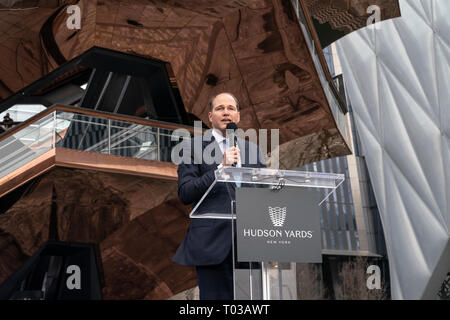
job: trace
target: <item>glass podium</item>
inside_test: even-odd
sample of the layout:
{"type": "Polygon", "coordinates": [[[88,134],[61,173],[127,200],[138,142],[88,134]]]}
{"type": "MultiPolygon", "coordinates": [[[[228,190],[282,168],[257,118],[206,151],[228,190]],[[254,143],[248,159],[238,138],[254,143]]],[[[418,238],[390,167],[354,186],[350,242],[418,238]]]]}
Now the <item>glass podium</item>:
{"type": "MultiPolygon", "coordinates": [[[[190,213],[190,219],[230,219],[232,234],[234,293],[235,300],[297,300],[296,271],[296,261],[238,261],[236,252],[240,250],[236,238],[236,221],[239,221],[239,212],[235,209],[240,206],[236,204],[235,195],[239,188],[264,188],[276,191],[285,187],[294,188],[314,188],[329,189],[324,198],[318,200],[317,206],[321,205],[344,180],[344,175],[340,174],[313,172],[307,172],[291,170],[281,170],[266,168],[236,167],[223,167],[216,170],[214,181],[190,213]],[[225,183],[231,205],[213,212],[202,210],[202,204],[214,195],[213,188],[219,183],[225,183]]],[[[318,262],[316,261],[299,261],[303,262],[318,262]]]]}

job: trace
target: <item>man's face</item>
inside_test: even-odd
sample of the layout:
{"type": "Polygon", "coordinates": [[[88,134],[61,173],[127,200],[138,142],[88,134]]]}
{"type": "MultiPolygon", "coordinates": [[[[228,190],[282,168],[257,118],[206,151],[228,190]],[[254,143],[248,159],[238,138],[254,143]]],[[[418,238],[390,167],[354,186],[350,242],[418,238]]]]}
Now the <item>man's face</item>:
{"type": "Polygon", "coordinates": [[[240,120],[240,113],[237,109],[236,103],[232,96],[225,94],[220,94],[213,100],[212,111],[208,115],[213,128],[220,130],[224,134],[228,123],[233,122],[238,123],[240,120]]]}

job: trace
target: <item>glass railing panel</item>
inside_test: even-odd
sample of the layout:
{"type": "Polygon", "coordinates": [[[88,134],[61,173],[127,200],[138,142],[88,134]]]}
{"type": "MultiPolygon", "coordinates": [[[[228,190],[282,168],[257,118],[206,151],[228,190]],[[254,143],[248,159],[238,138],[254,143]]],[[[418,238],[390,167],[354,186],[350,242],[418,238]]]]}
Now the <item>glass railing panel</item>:
{"type": "Polygon", "coordinates": [[[133,157],[136,158],[150,160],[161,161],[159,156],[158,133],[158,128],[151,127],[147,128],[144,128],[136,133],[133,138],[133,142],[136,149],[133,154],[133,157]]]}
{"type": "Polygon", "coordinates": [[[52,147],[53,139],[52,140],[53,134],[53,130],[54,122],[53,117],[47,121],[36,126],[30,126],[24,129],[20,137],[18,140],[23,143],[26,147],[31,148],[34,150],[37,150],[41,148],[52,147]]]}
{"type": "Polygon", "coordinates": [[[112,125],[110,131],[111,133],[109,141],[106,141],[105,146],[110,145],[109,154],[151,160],[158,160],[158,128],[129,123],[128,122],[128,127],[119,127],[112,125]]]}
{"type": "Polygon", "coordinates": [[[171,160],[171,152],[174,147],[178,144],[181,139],[178,142],[178,139],[172,141],[172,136],[174,136],[174,130],[171,130],[162,128],[159,130],[160,160],[161,161],[165,161],[170,162],[171,160]]]}
{"type": "Polygon", "coordinates": [[[86,151],[91,151],[96,152],[97,145],[107,138],[107,127],[108,119],[79,114],[72,113],[72,117],[68,116],[68,112],[57,113],[57,119],[63,127],[68,126],[64,129],[64,135],[60,141],[58,141],[57,147],[81,150],[86,151]],[[70,123],[66,122],[61,121],[70,121],[70,123]]]}
{"type": "Polygon", "coordinates": [[[53,148],[53,139],[54,113],[51,113],[16,133],[8,137],[0,142],[0,178],[4,177],[10,173],[40,156],[53,148]]]}
{"type": "Polygon", "coordinates": [[[51,132],[54,117],[51,113],[26,127],[20,131],[14,134],[14,138],[26,144],[31,143],[29,142],[34,142],[40,139],[40,137],[45,135],[49,132],[51,132]]]}
{"type": "Polygon", "coordinates": [[[60,121],[65,121],[62,127],[64,130],[64,139],[56,146],[86,151],[127,157],[158,161],[171,162],[171,152],[173,147],[179,143],[178,139],[171,139],[175,130],[154,126],[146,125],[120,120],[116,120],[97,117],[76,115],[65,112],[59,112],[57,116],[57,124],[60,121]]]}
{"type": "Polygon", "coordinates": [[[171,138],[175,130],[153,126],[141,124],[130,121],[115,120],[99,116],[89,116],[82,114],[57,110],[39,119],[6,138],[0,141],[0,178],[8,174],[55,147],[59,147],[119,156],[159,161],[171,162],[171,156],[172,148],[179,143],[179,139],[171,138]]]}
{"type": "Polygon", "coordinates": [[[12,106],[8,109],[3,112],[0,113],[0,119],[4,119],[3,118],[7,113],[9,113],[11,118],[16,122],[21,122],[25,121],[46,109],[47,108],[43,105],[37,104],[17,104],[12,106]]]}

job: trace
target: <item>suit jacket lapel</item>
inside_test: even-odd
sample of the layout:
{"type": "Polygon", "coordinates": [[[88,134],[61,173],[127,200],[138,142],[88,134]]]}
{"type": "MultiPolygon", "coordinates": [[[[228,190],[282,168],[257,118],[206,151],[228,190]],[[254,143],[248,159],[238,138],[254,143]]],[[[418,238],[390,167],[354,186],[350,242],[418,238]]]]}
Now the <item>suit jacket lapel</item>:
{"type": "MultiPolygon", "coordinates": [[[[204,151],[207,146],[214,143],[214,147],[211,152],[211,156],[214,157],[216,156],[215,153],[216,150],[219,150],[220,154],[220,160],[223,156],[223,154],[220,150],[220,148],[217,141],[213,135],[212,135],[210,141],[204,140],[202,140],[202,152],[204,151]]],[[[210,164],[215,166],[218,164],[210,164]]]]}

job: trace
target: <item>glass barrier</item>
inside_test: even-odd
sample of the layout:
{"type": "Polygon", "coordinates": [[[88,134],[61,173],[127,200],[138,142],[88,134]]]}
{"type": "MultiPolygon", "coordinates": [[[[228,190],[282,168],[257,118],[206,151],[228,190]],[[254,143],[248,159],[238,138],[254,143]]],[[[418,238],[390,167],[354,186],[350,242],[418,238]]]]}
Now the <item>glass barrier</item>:
{"type": "Polygon", "coordinates": [[[41,155],[52,148],[53,138],[53,129],[54,116],[53,114],[49,114],[20,131],[12,135],[0,142],[0,178],[3,177],[41,155]]]}
{"type": "Polygon", "coordinates": [[[180,141],[172,141],[173,130],[164,128],[105,118],[63,111],[56,110],[23,128],[0,142],[0,178],[5,176],[48,151],[56,147],[66,148],[112,155],[158,161],[171,162],[171,150],[180,141]]]}
{"type": "Polygon", "coordinates": [[[235,167],[223,167],[215,171],[215,177],[217,182],[229,182],[250,184],[267,185],[299,186],[321,188],[330,188],[334,189],[342,183],[345,179],[344,174],[339,174],[316,172],[307,172],[292,170],[282,170],[267,168],[235,167]]]}
{"type": "MultiPolygon", "coordinates": [[[[211,192],[216,183],[224,183],[228,186],[232,184],[238,187],[249,187],[250,184],[261,188],[268,187],[279,189],[285,186],[290,187],[297,187],[320,188],[328,189],[324,198],[320,201],[319,206],[333,193],[335,189],[344,182],[345,178],[344,174],[338,174],[318,172],[307,172],[292,170],[282,170],[267,168],[237,167],[223,167],[214,171],[215,179],[214,181],[196,204],[190,213],[190,218],[233,219],[228,207],[215,208],[213,212],[209,207],[203,205],[203,203],[212,198],[217,196],[215,192],[211,192]]],[[[231,194],[229,193],[231,202],[231,194]]]]}

